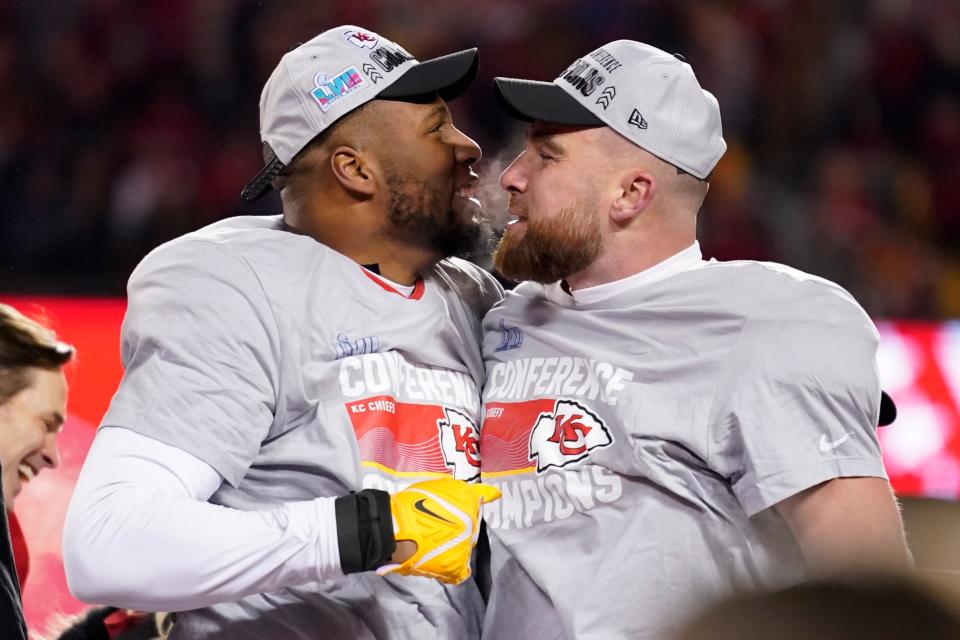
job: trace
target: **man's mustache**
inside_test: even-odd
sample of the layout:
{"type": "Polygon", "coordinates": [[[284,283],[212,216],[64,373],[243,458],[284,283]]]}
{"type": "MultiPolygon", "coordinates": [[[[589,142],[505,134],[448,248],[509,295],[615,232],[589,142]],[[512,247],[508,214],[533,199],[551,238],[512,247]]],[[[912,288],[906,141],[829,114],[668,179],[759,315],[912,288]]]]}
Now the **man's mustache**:
{"type": "Polygon", "coordinates": [[[520,202],[518,194],[510,192],[508,200],[508,211],[510,215],[518,215],[526,218],[528,213],[527,207],[520,202]]]}

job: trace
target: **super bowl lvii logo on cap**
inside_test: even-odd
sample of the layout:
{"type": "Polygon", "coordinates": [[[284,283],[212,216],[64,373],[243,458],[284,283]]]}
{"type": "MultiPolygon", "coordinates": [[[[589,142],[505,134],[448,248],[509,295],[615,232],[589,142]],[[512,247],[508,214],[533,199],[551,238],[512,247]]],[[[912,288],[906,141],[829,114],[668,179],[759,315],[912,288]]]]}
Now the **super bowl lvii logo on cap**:
{"type": "Polygon", "coordinates": [[[326,75],[322,72],[317,73],[314,79],[315,87],[311,94],[325,113],[336,101],[367,85],[354,66],[345,69],[332,80],[328,80],[326,75]]]}

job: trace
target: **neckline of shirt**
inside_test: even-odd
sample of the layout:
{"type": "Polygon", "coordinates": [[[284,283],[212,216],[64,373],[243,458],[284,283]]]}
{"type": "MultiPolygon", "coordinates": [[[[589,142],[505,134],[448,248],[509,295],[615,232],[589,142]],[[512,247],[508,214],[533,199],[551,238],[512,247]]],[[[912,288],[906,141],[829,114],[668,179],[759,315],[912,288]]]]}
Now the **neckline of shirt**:
{"type": "Polygon", "coordinates": [[[412,285],[402,285],[370,270],[361,266],[362,272],[387,291],[398,294],[405,298],[412,299],[419,299],[423,291],[424,283],[422,278],[418,278],[416,282],[412,285]]]}
{"type": "Polygon", "coordinates": [[[656,283],[678,274],[698,267],[703,264],[702,252],[698,241],[694,241],[689,247],[642,271],[618,280],[569,292],[564,289],[562,281],[546,286],[548,298],[562,304],[588,305],[603,301],[619,294],[656,283]]]}

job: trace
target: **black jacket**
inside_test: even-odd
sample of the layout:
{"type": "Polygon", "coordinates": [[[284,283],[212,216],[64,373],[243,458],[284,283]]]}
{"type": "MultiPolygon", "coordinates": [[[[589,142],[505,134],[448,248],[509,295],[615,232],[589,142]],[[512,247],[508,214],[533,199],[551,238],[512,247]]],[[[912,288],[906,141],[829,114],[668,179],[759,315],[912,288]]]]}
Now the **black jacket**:
{"type": "Polygon", "coordinates": [[[27,630],[23,614],[20,586],[18,581],[5,507],[2,498],[2,479],[0,479],[0,633],[0,637],[12,640],[27,640],[27,630]]]}

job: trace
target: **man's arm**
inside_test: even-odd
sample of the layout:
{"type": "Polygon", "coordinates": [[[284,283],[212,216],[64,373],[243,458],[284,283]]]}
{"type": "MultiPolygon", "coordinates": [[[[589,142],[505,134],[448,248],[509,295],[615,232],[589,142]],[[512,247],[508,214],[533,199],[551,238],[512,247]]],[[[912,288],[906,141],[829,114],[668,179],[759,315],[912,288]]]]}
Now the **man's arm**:
{"type": "Polygon", "coordinates": [[[851,569],[903,570],[912,567],[912,559],[906,544],[900,512],[888,481],[882,478],[866,477],[845,477],[832,479],[809,488],[776,504],[775,509],[787,522],[798,542],[811,573],[826,573],[851,569]]]}
{"type": "Polygon", "coordinates": [[[205,502],[222,481],[213,468],[187,452],[123,428],[106,427],[97,434],[72,498],[64,529],[64,562],[70,590],[81,600],[142,610],[184,610],[237,600],[250,595],[308,583],[340,578],[345,574],[376,569],[430,577],[457,584],[468,577],[470,550],[475,542],[481,503],[498,497],[496,489],[446,478],[418,483],[392,496],[370,489],[346,496],[285,503],[268,510],[244,511],[205,502]],[[432,499],[427,514],[440,516],[425,518],[416,503],[422,503],[432,499]]]}
{"type": "Polygon", "coordinates": [[[247,595],[323,579],[342,577],[333,497],[285,504],[263,511],[242,511],[204,502],[222,482],[218,474],[204,462],[179,449],[123,428],[108,427],[99,431],[84,466],[70,504],[64,529],[64,562],[70,590],[81,600],[143,610],[184,610],[242,598],[247,595]]]}

